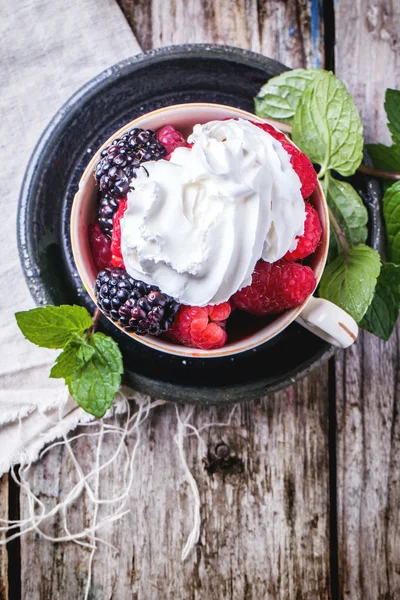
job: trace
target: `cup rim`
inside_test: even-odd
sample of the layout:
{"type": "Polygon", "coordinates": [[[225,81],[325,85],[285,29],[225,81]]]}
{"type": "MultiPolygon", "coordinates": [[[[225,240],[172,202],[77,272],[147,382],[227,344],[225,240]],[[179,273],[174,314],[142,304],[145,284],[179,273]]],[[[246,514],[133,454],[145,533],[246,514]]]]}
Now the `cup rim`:
{"type": "MultiPolygon", "coordinates": [[[[126,124],[114,133],[96,150],[84,171],[79,181],[78,188],[73,200],[70,221],[70,230],[72,250],[75,263],[84,287],[94,303],[97,305],[92,283],[86,275],[86,270],[82,267],[78,239],[78,228],[80,201],[84,188],[88,183],[93,175],[95,165],[102,150],[111,143],[111,141],[133,127],[137,126],[142,120],[155,117],[164,113],[190,108],[202,109],[206,108],[227,110],[245,118],[262,123],[269,123],[284,133],[290,132],[290,126],[275,120],[262,118],[239,108],[221,104],[204,102],[184,103],[167,106],[142,114],[126,124]]],[[[288,310],[263,328],[265,335],[260,339],[254,340],[255,333],[245,338],[239,348],[232,349],[226,346],[213,350],[202,350],[173,344],[149,335],[141,336],[125,330],[118,324],[105,315],[117,328],[140,343],[158,351],[182,357],[197,358],[219,358],[239,354],[259,347],[279,334],[297,318],[309,301],[313,294],[310,294],[300,306],[288,310]]],[[[327,204],[323,189],[318,179],[316,189],[319,193],[324,217],[322,248],[322,253],[317,266],[313,269],[317,287],[325,266],[329,244],[329,217],[327,204]]]]}

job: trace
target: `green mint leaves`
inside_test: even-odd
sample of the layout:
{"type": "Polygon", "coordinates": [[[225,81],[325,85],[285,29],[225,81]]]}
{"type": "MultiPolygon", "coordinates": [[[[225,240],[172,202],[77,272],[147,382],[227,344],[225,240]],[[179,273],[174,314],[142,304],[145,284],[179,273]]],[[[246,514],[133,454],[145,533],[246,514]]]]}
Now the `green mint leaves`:
{"type": "Polygon", "coordinates": [[[293,121],[292,135],[294,143],[315,163],[321,164],[320,178],[324,175],[326,171],[333,169],[344,176],[353,174],[361,162],[362,158],[363,143],[362,124],[357,108],[345,85],[330,72],[321,71],[306,88],[297,107],[293,121]]]}
{"type": "MultiPolygon", "coordinates": [[[[367,228],[368,216],[367,210],[361,198],[353,187],[349,183],[337,180],[326,174],[324,183],[327,202],[350,248],[366,241],[368,232],[367,228]]],[[[332,228],[330,234],[329,260],[333,260],[341,251],[340,243],[334,229],[332,228]]]]}
{"type": "MultiPolygon", "coordinates": [[[[385,340],[389,339],[395,327],[399,315],[400,305],[400,180],[390,186],[389,180],[384,180],[385,193],[383,200],[383,209],[387,238],[387,256],[391,262],[383,264],[378,280],[373,301],[361,322],[361,326],[376,335],[385,340]]],[[[379,169],[394,172],[400,172],[400,91],[387,88],[385,96],[385,108],[388,120],[388,127],[392,135],[393,145],[389,146],[381,144],[371,144],[366,146],[375,167],[379,169]]]]}
{"type": "Polygon", "coordinates": [[[381,267],[380,257],[373,249],[365,245],[359,245],[350,249],[347,254],[342,253],[326,267],[321,279],[319,289],[319,296],[335,303],[352,316],[356,322],[360,322],[372,301],[378,277],[381,267]]]}
{"type": "Polygon", "coordinates": [[[92,332],[92,319],[85,307],[64,305],[58,307],[52,306],[16,313],[16,319],[19,327],[26,338],[40,347],[64,349],[57,358],[50,374],[51,378],[64,378],[71,394],[75,401],[86,411],[96,417],[102,417],[110,407],[119,388],[123,371],[122,355],[116,342],[106,335],[92,332]]]}
{"type": "Polygon", "coordinates": [[[309,157],[313,162],[321,165],[321,178],[328,169],[334,169],[342,175],[347,176],[353,174],[361,162],[363,145],[362,124],[357,108],[345,85],[330,72],[319,69],[294,69],[269,80],[261,89],[255,100],[255,112],[259,116],[293,124],[292,136],[294,141],[309,157]]]}
{"type": "Polygon", "coordinates": [[[269,80],[261,89],[255,100],[255,111],[258,116],[274,119],[286,123],[292,123],[293,118],[298,104],[301,99],[306,88],[321,71],[318,69],[297,69],[285,72],[269,80]]]}
{"type": "Polygon", "coordinates": [[[95,351],[91,345],[81,336],[75,333],[74,333],[66,344],[63,351],[57,358],[53,367],[50,373],[50,378],[65,378],[73,374],[78,369],[82,368],[92,357],[95,351]]]}
{"type": "Polygon", "coordinates": [[[70,393],[76,401],[84,410],[97,417],[102,417],[110,407],[119,388],[123,371],[122,357],[118,346],[113,339],[101,333],[95,333],[89,339],[89,344],[93,351],[91,358],[81,367],[66,378],[67,383],[70,393]]]}
{"type": "Polygon", "coordinates": [[[392,185],[385,193],[383,200],[383,206],[384,218],[386,227],[388,247],[387,248],[388,258],[396,264],[400,265],[400,181],[392,185]]]}
{"type": "Polygon", "coordinates": [[[385,340],[389,340],[397,321],[399,315],[400,301],[400,265],[396,265],[392,263],[383,264],[379,275],[374,297],[369,307],[360,324],[365,329],[385,340]]]}
{"type": "Polygon", "coordinates": [[[37,308],[24,312],[20,312],[15,315],[18,325],[26,338],[33,343],[41,347],[60,349],[65,346],[73,333],[82,334],[91,326],[92,322],[91,317],[85,307],[64,305],[62,306],[48,306],[44,308],[37,308]]]}
{"type": "Polygon", "coordinates": [[[331,211],[331,220],[335,225],[331,227],[328,263],[322,276],[319,287],[319,296],[335,303],[351,315],[359,323],[373,301],[377,280],[381,267],[381,259],[377,252],[363,243],[367,238],[367,229],[368,213],[359,195],[349,183],[336,180],[327,172],[324,178],[324,186],[328,205],[331,211]],[[340,240],[336,232],[337,225],[345,241],[340,240]]]}

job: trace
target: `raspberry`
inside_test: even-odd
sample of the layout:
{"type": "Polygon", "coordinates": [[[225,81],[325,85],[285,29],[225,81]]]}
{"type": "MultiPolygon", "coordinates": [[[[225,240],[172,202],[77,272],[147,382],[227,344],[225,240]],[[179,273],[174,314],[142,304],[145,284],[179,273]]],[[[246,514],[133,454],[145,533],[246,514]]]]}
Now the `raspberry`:
{"type": "Polygon", "coordinates": [[[89,226],[89,240],[92,252],[94,262],[98,270],[100,270],[111,266],[111,261],[112,257],[111,252],[111,239],[103,233],[98,222],[94,224],[89,226]]]}
{"type": "Polygon", "coordinates": [[[156,131],[156,135],[158,140],[166,149],[167,153],[166,160],[169,160],[171,154],[176,148],[181,147],[185,147],[187,144],[185,139],[180,132],[170,125],[167,125],[156,131]]]}
{"type": "Polygon", "coordinates": [[[269,314],[279,313],[287,309],[300,305],[314,290],[316,283],[312,268],[296,263],[291,263],[282,259],[272,264],[259,260],[252,275],[252,284],[235,293],[231,300],[232,304],[237,308],[258,316],[263,316],[269,314]]]}
{"type": "Polygon", "coordinates": [[[176,316],[169,333],[173,339],[186,346],[199,348],[208,350],[220,348],[225,345],[227,339],[227,335],[225,331],[225,322],[231,312],[230,302],[226,302],[219,305],[202,307],[181,306],[176,316]]]}
{"type": "Polygon", "coordinates": [[[112,258],[111,262],[113,266],[118,267],[124,268],[124,266],[121,249],[121,220],[127,207],[127,198],[125,198],[120,201],[118,209],[115,214],[113,220],[113,226],[111,242],[111,248],[112,258]]]}
{"type": "Polygon", "coordinates": [[[289,141],[286,136],[271,125],[266,123],[251,122],[268,133],[273,137],[280,142],[282,146],[290,156],[290,161],[294,170],[298,176],[302,184],[301,191],[302,196],[304,199],[309,197],[315,189],[317,182],[317,174],[309,158],[289,141]]]}
{"type": "Polygon", "coordinates": [[[286,253],[284,257],[287,261],[294,261],[305,258],[314,252],[318,245],[322,234],[322,229],[319,217],[317,211],[307,202],[305,202],[306,217],[304,224],[304,232],[302,236],[295,238],[298,240],[295,250],[286,253]]]}

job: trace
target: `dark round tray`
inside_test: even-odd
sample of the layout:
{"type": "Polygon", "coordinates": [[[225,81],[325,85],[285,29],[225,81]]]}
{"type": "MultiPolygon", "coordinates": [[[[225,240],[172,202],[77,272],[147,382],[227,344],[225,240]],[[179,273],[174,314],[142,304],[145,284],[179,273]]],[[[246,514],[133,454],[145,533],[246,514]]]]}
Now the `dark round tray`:
{"type": "MultiPolygon", "coordinates": [[[[200,44],[168,47],[148,52],[124,61],[103,72],[78,91],[53,118],[35,148],[26,172],[19,202],[18,235],[20,258],[30,292],[38,305],[74,303],[83,304],[93,313],[94,304],[83,289],[73,259],[70,241],[70,219],[71,205],[81,175],[93,152],[114,132],[127,122],[142,114],[167,105],[203,101],[229,105],[253,112],[253,98],[266,80],[288,69],[282,64],[257,54],[232,47],[200,44]]],[[[141,392],[176,401],[209,403],[234,402],[262,396],[292,383],[333,354],[333,347],[294,323],[274,339],[253,350],[230,357],[208,359],[179,357],[158,352],[143,345],[123,334],[103,317],[100,327],[118,342],[124,357],[125,381],[141,392]]],[[[356,182],[370,211],[370,243],[376,248],[380,243],[379,187],[375,179],[357,176],[356,182]]]]}

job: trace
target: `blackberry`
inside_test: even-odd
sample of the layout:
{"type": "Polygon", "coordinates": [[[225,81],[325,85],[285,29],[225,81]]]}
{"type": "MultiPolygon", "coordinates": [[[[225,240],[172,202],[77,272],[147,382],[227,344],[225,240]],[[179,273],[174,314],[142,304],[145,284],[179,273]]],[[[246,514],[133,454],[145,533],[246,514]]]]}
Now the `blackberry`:
{"type": "Polygon", "coordinates": [[[123,269],[119,268],[101,270],[97,277],[94,290],[99,308],[113,320],[117,322],[125,329],[141,335],[147,334],[158,335],[167,331],[172,323],[180,305],[171,297],[161,292],[159,288],[134,279],[123,269]]]}
{"type": "Polygon", "coordinates": [[[100,198],[99,205],[97,213],[97,219],[101,229],[103,233],[110,237],[111,237],[112,233],[113,223],[113,218],[118,208],[119,204],[119,200],[107,194],[105,196],[100,198]]]}
{"type": "Polygon", "coordinates": [[[154,131],[134,128],[120,138],[116,138],[106,149],[102,151],[101,157],[96,166],[95,173],[95,178],[99,183],[100,191],[104,194],[116,198],[124,198],[129,190],[129,180],[136,177],[136,172],[142,162],[162,159],[166,154],[166,149],[158,140],[154,131]]]}

